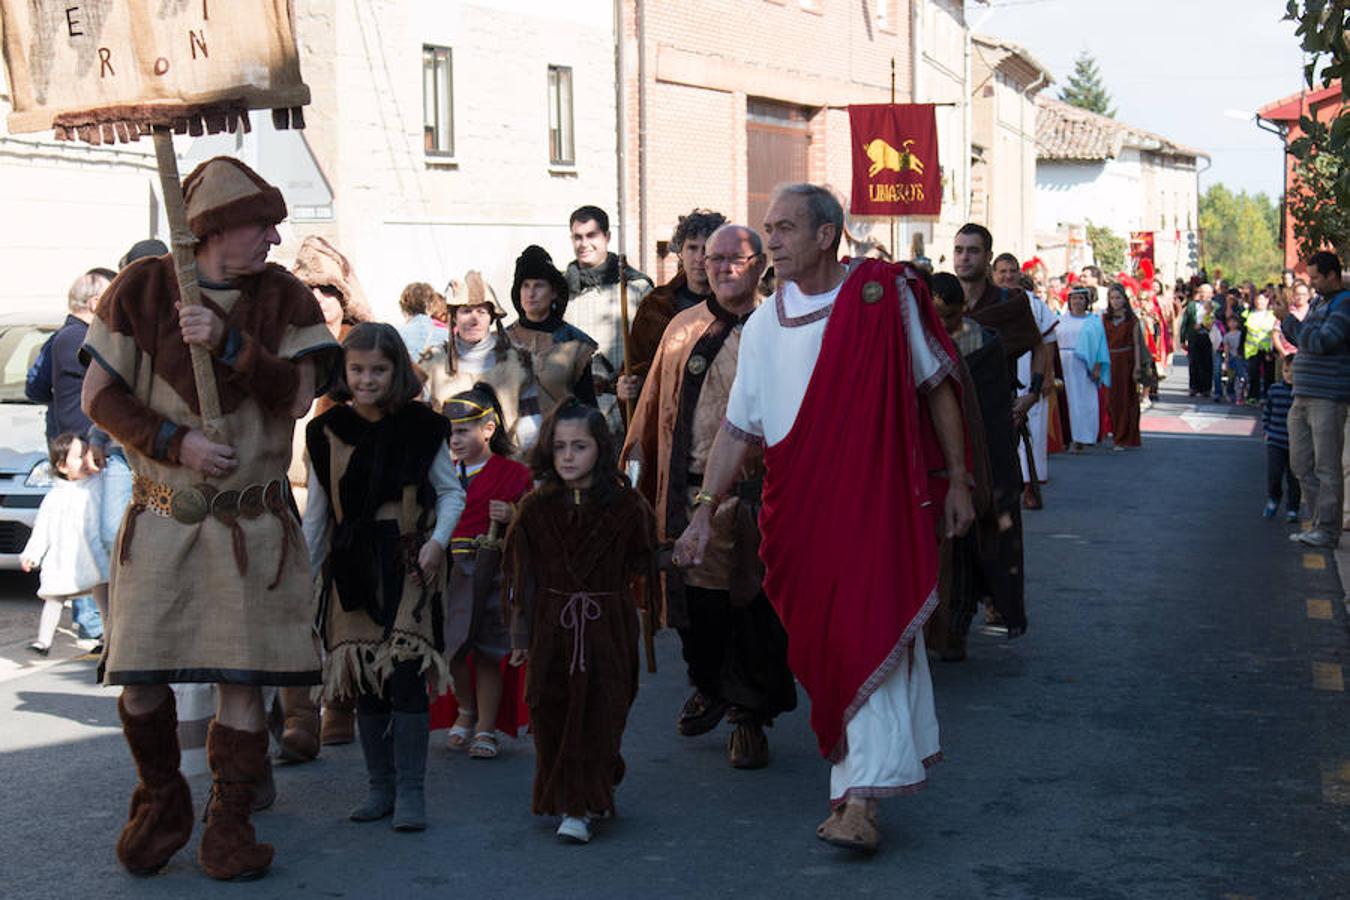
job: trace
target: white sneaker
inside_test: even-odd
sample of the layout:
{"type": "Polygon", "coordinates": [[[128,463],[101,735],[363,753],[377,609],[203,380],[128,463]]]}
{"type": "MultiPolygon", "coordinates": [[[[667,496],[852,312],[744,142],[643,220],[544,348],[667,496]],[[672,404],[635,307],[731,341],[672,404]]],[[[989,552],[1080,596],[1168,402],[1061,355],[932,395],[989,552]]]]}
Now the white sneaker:
{"type": "Polygon", "coordinates": [[[565,843],[588,844],[592,837],[589,817],[582,817],[564,816],[556,832],[559,839],[565,843]]]}

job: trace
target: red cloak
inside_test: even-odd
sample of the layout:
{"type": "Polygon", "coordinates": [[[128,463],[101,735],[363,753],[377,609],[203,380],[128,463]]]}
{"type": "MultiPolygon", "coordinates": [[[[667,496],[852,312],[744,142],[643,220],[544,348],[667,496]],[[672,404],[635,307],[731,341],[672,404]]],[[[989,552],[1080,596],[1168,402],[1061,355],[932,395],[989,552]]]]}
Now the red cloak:
{"type": "Polygon", "coordinates": [[[811,721],[822,754],[835,763],[847,754],[845,725],[907,655],[906,650],[937,603],[938,544],[935,529],[946,484],[930,482],[930,474],[945,466],[923,392],[950,377],[959,397],[959,380],[954,376],[957,353],[936,315],[926,285],[916,277],[908,281],[924,323],[928,343],[941,364],[927,385],[915,385],[897,283],[907,267],[865,259],[847,277],[835,302],[800,411],[788,436],[766,450],[761,556],[766,566],[765,589],[789,636],[789,665],[812,699],[811,721]]]}

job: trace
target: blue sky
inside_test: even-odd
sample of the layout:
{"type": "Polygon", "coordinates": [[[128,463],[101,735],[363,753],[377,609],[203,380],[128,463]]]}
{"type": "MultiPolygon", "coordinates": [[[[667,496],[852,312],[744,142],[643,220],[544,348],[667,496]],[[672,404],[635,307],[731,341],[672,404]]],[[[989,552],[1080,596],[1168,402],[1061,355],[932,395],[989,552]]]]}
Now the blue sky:
{"type": "Polygon", "coordinates": [[[1302,85],[1302,57],[1291,22],[1281,22],[1285,0],[1050,0],[991,0],[989,6],[966,0],[967,18],[976,31],[1020,43],[1051,71],[1056,80],[1046,91],[1057,99],[1078,54],[1085,49],[1096,58],[1103,82],[1116,104],[1116,118],[1211,154],[1213,166],[1201,176],[1202,189],[1218,181],[1232,189],[1280,195],[1282,188],[1282,151],[1279,139],[1246,121],[1225,116],[1226,112],[1252,113],[1261,105],[1298,91],[1302,85]]]}

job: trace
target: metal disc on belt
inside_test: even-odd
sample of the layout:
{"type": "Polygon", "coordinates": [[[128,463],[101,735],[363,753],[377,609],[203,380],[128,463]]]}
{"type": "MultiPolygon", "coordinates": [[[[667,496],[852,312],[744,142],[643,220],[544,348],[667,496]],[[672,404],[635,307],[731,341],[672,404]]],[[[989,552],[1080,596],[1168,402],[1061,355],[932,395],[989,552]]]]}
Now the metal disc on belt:
{"type": "Polygon", "coordinates": [[[181,524],[192,525],[197,524],[205,520],[209,511],[209,503],[202,491],[194,487],[187,487],[176,490],[171,498],[170,509],[172,517],[181,524]]]}
{"type": "Polygon", "coordinates": [[[250,519],[256,518],[265,512],[264,486],[260,484],[254,484],[245,489],[240,496],[239,503],[239,513],[242,518],[250,519]]]}
{"type": "Polygon", "coordinates": [[[280,510],[283,506],[283,498],[280,480],[274,480],[265,484],[264,495],[264,503],[267,508],[273,510],[280,510]]]}
{"type": "Polygon", "coordinates": [[[233,490],[225,490],[216,494],[211,503],[211,511],[214,516],[228,524],[238,518],[240,502],[240,492],[233,490]]]}

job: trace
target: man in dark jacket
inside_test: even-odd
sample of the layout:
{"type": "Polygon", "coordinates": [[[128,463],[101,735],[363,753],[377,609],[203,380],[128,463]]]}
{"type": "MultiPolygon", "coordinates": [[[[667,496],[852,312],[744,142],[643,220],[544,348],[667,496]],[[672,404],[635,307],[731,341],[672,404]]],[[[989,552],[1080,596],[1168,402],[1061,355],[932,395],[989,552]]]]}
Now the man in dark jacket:
{"type": "Polygon", "coordinates": [[[617,393],[619,401],[636,400],[667,325],[676,314],[706,301],[711,292],[704,262],[704,249],[708,238],[727,221],[724,215],[710,210],[698,208],[680,217],[668,247],[679,259],[679,268],[674,278],[647,294],[638,306],[631,325],[629,348],[631,352],[630,375],[626,378],[620,377],[617,393]]]}
{"type": "Polygon", "coordinates": [[[107,269],[92,269],[76,279],[68,294],[68,314],[64,323],[43,349],[38,363],[28,374],[25,392],[31,401],[47,404],[46,435],[49,442],[64,433],[73,433],[83,437],[87,436],[91,422],[80,408],[80,395],[85,369],[78,358],[78,352],[84,341],[88,325],[94,315],[98,299],[115,275],[107,269]]]}

